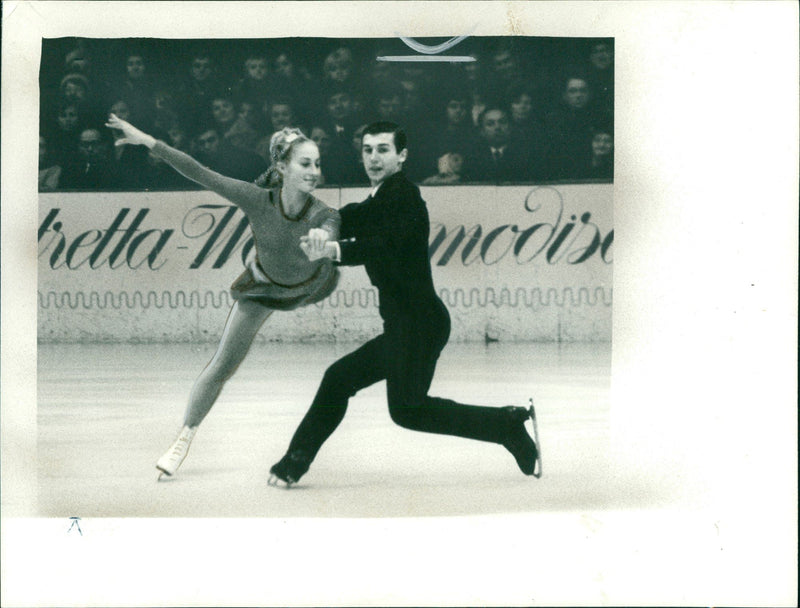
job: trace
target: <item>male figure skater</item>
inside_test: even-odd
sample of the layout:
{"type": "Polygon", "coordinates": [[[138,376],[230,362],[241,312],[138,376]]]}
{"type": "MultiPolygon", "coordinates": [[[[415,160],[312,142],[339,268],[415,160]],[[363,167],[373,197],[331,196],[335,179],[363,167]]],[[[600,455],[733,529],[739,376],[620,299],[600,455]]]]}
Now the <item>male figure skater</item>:
{"type": "Polygon", "coordinates": [[[530,417],[536,425],[533,407],[488,407],[460,404],[451,400],[428,396],[437,360],[449,337],[451,317],[435,292],[428,253],[429,216],[418,187],[408,180],[401,169],[408,155],[405,132],[392,122],[376,122],[364,129],[362,144],[363,163],[373,188],[366,201],[347,205],[340,210],[341,220],[340,241],[332,241],[324,231],[314,229],[301,239],[301,247],[311,261],[327,256],[341,265],[364,265],[371,282],[379,291],[379,309],[385,332],[335,362],[327,369],[310,408],[294,435],[286,455],[271,468],[270,485],[277,485],[279,480],[290,486],[305,474],[320,448],[344,417],[349,398],[362,389],[386,379],[389,411],[393,421],[404,428],[498,443],[510,451],[523,473],[538,476],[542,473],[538,445],[526,431],[525,422],[530,417]]]}

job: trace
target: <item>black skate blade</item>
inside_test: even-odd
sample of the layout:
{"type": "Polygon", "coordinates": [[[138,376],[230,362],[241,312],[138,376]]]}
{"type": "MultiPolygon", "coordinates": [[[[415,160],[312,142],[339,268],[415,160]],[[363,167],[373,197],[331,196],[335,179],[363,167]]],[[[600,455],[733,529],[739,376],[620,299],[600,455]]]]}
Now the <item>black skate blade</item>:
{"type": "Polygon", "coordinates": [[[533,403],[533,398],[529,398],[530,405],[528,410],[530,419],[531,419],[533,428],[533,439],[537,449],[537,458],[535,463],[533,476],[538,479],[542,477],[542,454],[541,443],[539,437],[538,427],[536,415],[533,403]]]}
{"type": "Polygon", "coordinates": [[[163,480],[169,480],[172,476],[172,475],[163,469],[157,466],[156,468],[158,472],[158,476],[156,481],[159,482],[163,480]]]}

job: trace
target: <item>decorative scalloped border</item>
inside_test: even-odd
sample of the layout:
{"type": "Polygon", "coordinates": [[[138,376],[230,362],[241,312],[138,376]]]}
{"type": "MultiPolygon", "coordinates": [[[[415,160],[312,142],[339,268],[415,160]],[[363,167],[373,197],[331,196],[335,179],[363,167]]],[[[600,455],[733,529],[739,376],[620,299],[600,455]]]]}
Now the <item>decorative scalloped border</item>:
{"type": "MultiPolygon", "coordinates": [[[[199,309],[212,308],[217,309],[230,307],[232,301],[228,291],[182,291],[144,292],[137,290],[132,292],[117,292],[106,291],[102,294],[96,291],[56,292],[38,292],[38,304],[40,309],[117,309],[180,308],[199,309]]],[[[560,291],[554,288],[545,289],[537,288],[496,289],[490,287],[466,289],[441,289],[438,294],[449,308],[521,308],[531,308],[544,306],[575,307],[586,305],[611,307],[613,299],[613,289],[598,287],[592,289],[585,287],[576,288],[566,287],[560,291]]],[[[315,304],[316,308],[369,308],[378,306],[377,291],[371,287],[349,291],[337,290],[322,302],[315,304]]]]}

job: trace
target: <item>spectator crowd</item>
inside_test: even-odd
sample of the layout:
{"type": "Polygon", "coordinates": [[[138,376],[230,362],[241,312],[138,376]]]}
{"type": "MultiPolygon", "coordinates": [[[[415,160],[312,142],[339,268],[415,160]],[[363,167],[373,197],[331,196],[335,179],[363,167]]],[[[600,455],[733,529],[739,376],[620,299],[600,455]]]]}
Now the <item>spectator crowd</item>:
{"type": "Polygon", "coordinates": [[[396,39],[271,39],[267,40],[51,39],[43,40],[40,91],[39,190],[149,190],[194,189],[195,185],[138,146],[113,146],[120,134],[102,126],[111,112],[225,175],[252,182],[267,169],[269,135],[286,126],[298,127],[319,145],[324,185],[367,185],[360,157],[360,134],[368,122],[388,119],[403,126],[409,137],[409,156],[404,169],[412,180],[424,184],[569,182],[613,179],[613,41],[609,39],[505,38],[468,38],[449,53],[476,57],[472,63],[380,61],[377,57],[415,54],[396,39]]]}

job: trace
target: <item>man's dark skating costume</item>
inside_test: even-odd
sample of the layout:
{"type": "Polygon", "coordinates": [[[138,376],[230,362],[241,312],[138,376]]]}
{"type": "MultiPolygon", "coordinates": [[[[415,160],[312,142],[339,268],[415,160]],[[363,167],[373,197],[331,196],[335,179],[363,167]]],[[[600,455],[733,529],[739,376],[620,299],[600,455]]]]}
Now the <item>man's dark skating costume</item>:
{"type": "Polygon", "coordinates": [[[380,314],[385,332],[333,363],[327,370],[311,406],[292,439],[286,456],[270,470],[273,475],[289,483],[297,481],[307,470],[320,448],[344,417],[349,398],[362,389],[385,379],[390,416],[398,425],[413,430],[456,436],[501,444],[511,451],[524,473],[533,474],[538,450],[523,426],[529,411],[518,407],[498,408],[459,404],[451,400],[427,396],[438,358],[450,335],[450,318],[446,308],[435,292],[428,253],[429,219],[426,205],[417,187],[401,171],[385,179],[374,194],[361,203],[349,204],[341,209],[340,248],[340,265],[364,265],[371,282],[378,289],[380,314]]]}

